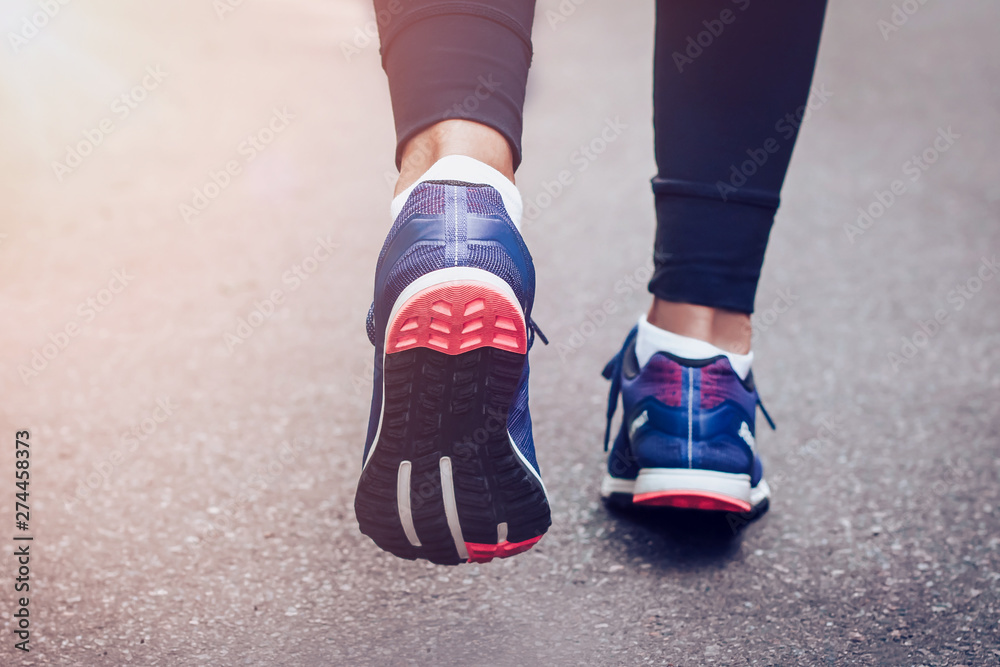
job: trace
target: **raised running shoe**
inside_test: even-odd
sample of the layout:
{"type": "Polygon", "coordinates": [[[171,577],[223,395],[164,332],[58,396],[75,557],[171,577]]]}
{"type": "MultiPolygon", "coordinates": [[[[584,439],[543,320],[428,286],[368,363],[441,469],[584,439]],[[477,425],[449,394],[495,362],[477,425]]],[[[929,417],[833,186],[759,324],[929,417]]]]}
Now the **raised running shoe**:
{"type": "Polygon", "coordinates": [[[367,320],[368,336],[375,347],[373,396],[362,471],[354,503],[360,529],[383,549],[405,559],[421,558],[440,564],[482,562],[523,552],[537,543],[551,523],[548,501],[535,456],[528,402],[528,353],[537,330],[530,317],[535,284],[532,260],[520,234],[506,212],[501,195],[493,187],[453,181],[429,182],[414,187],[389,233],[376,264],[374,301],[367,320]]]}
{"type": "Polygon", "coordinates": [[[633,328],[619,353],[606,366],[602,375],[611,381],[604,443],[606,451],[620,394],[624,418],[608,457],[607,472],[601,484],[602,498],[617,503],[745,513],[765,510],[770,494],[755,443],[755,412],[758,405],[773,429],[773,423],[762,406],[751,373],[742,381],[724,355],[704,360],[687,360],[659,351],[640,369],[635,350],[637,328],[633,328]]]}

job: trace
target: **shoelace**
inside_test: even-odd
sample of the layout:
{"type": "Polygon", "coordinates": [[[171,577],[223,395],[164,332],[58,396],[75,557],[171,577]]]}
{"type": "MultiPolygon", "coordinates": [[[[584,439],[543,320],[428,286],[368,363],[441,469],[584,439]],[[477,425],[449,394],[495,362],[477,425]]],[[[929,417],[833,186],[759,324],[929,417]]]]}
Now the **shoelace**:
{"type": "Polygon", "coordinates": [[[527,346],[530,351],[536,335],[541,340],[543,344],[548,345],[549,341],[538,326],[530,316],[527,320],[528,330],[528,341],[527,346]]]}
{"type": "MultiPolygon", "coordinates": [[[[604,437],[604,451],[608,451],[613,417],[616,411],[621,391],[621,380],[625,348],[623,347],[606,365],[602,372],[602,376],[611,381],[606,419],[606,429],[604,437]]],[[[761,411],[772,430],[776,430],[776,425],[765,408],[758,391],[756,405],[760,407],[761,411]]]]}
{"type": "Polygon", "coordinates": [[[760,407],[761,411],[772,430],[776,430],[776,426],[774,422],[766,410],[758,393],[757,400],[757,405],[760,407]]]}

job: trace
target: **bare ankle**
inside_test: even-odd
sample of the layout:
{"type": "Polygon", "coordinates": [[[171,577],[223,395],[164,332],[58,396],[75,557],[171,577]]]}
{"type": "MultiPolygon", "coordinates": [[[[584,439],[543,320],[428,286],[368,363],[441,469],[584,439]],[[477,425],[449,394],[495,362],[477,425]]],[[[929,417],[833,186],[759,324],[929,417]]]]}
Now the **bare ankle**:
{"type": "Polygon", "coordinates": [[[725,351],[737,354],[747,354],[751,348],[752,328],[750,316],[745,313],[692,304],[665,301],[655,297],[647,317],[650,324],[677,334],[706,341],[725,351]]]}
{"type": "Polygon", "coordinates": [[[411,138],[404,148],[401,160],[400,174],[395,187],[394,195],[398,195],[412,184],[438,160],[449,155],[464,155],[478,160],[496,169],[513,182],[514,178],[513,155],[509,142],[501,134],[492,128],[473,121],[457,119],[449,119],[432,125],[411,138]]]}

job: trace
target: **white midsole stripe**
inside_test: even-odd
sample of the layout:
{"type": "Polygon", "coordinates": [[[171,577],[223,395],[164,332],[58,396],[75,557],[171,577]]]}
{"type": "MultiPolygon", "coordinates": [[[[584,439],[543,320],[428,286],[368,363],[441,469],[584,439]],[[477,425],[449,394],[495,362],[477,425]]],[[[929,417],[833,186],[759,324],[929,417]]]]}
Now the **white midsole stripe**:
{"type": "Polygon", "coordinates": [[[765,480],[761,479],[756,487],[751,488],[750,501],[751,506],[755,507],[764,500],[770,498],[771,492],[768,484],[765,480]]]}
{"type": "Polygon", "coordinates": [[[637,480],[616,478],[606,473],[601,482],[601,496],[606,498],[614,493],[635,495],[665,491],[705,491],[718,493],[749,502],[754,507],[771,496],[769,485],[765,480],[761,480],[756,487],[750,487],[750,477],[746,474],[723,473],[715,471],[683,469],[642,469],[637,480]]]}
{"type": "Polygon", "coordinates": [[[614,493],[632,494],[635,484],[635,480],[615,478],[606,473],[601,484],[601,497],[607,497],[614,493]]]}
{"type": "Polygon", "coordinates": [[[410,493],[411,489],[411,462],[405,460],[400,462],[397,477],[397,508],[402,527],[409,542],[415,547],[420,547],[421,545],[415,529],[411,509],[410,493]]]}
{"type": "Polygon", "coordinates": [[[707,470],[662,468],[645,468],[640,470],[633,491],[635,495],[665,491],[701,491],[719,494],[739,500],[750,502],[750,478],[749,474],[727,473],[707,470]]]}
{"type": "Polygon", "coordinates": [[[439,463],[442,494],[446,518],[458,555],[464,560],[468,560],[468,553],[462,533],[456,502],[450,457],[445,456],[441,458],[439,463]]]}

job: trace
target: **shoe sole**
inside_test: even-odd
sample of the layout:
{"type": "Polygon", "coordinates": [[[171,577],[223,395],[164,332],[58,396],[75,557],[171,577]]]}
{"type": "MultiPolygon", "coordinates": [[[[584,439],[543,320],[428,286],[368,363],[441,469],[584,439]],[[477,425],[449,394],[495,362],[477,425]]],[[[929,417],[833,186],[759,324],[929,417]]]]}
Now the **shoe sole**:
{"type": "Polygon", "coordinates": [[[543,483],[515,446],[507,430],[507,416],[527,358],[527,326],[512,289],[498,277],[482,270],[460,267],[431,272],[409,286],[396,301],[387,326],[383,372],[383,408],[377,434],[359,481],[354,507],[361,531],[387,552],[406,559],[422,558],[440,564],[489,561],[527,551],[539,541],[552,521],[543,483]]]}
{"type": "Polygon", "coordinates": [[[648,468],[640,470],[635,480],[620,479],[606,475],[602,482],[601,495],[606,499],[625,500],[634,505],[657,507],[669,507],[710,511],[745,513],[752,512],[769,499],[770,491],[766,481],[761,480],[756,487],[750,487],[750,475],[727,473],[707,470],[687,469],[648,468]]]}

